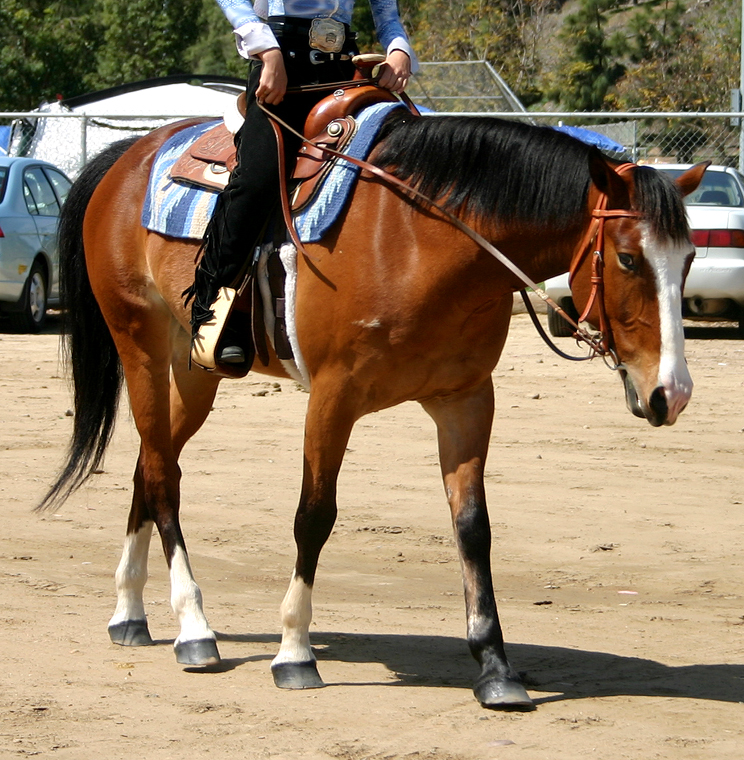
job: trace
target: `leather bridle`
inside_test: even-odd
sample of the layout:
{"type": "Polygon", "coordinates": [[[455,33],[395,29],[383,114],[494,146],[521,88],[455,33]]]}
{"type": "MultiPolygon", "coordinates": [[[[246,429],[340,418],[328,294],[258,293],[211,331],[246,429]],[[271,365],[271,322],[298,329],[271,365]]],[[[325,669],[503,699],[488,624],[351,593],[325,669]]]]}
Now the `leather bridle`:
{"type": "MultiPolygon", "coordinates": [[[[584,309],[576,322],[580,323],[585,321],[596,305],[598,311],[599,329],[598,337],[603,349],[603,355],[611,356],[617,366],[618,362],[614,350],[611,329],[607,315],[604,296],[604,275],[605,223],[608,218],[639,218],[641,213],[628,209],[607,209],[608,195],[600,191],[595,207],[592,211],[592,221],[574,255],[569,270],[569,287],[571,286],[575,276],[593,248],[591,270],[591,291],[584,309]]],[[[614,169],[617,174],[622,175],[634,167],[633,163],[624,163],[614,169]]]]}
{"type": "MultiPolygon", "coordinates": [[[[605,221],[609,218],[639,218],[641,213],[628,209],[607,209],[608,196],[600,191],[595,207],[592,211],[592,221],[573,257],[569,272],[569,284],[593,247],[591,284],[592,288],[586,307],[577,322],[569,315],[536,283],[497,248],[443,206],[390,173],[362,159],[358,159],[323,145],[323,152],[363,169],[390,185],[434,208],[482,248],[493,256],[574,328],[574,339],[589,346],[589,355],[578,357],[569,355],[557,348],[542,328],[524,289],[520,291],[538,332],[552,350],[564,358],[576,361],[590,360],[597,356],[603,357],[610,368],[616,370],[620,368],[620,362],[612,345],[611,330],[605,308],[603,270],[604,263],[605,221]],[[585,320],[596,303],[599,310],[599,333],[592,334],[578,324],[585,320]]],[[[300,241],[291,216],[284,168],[283,141],[280,126],[307,143],[314,144],[312,140],[301,134],[260,103],[259,107],[267,114],[277,136],[279,154],[282,208],[285,222],[295,248],[310,260],[314,260],[300,241]]],[[[613,170],[621,174],[636,166],[626,162],[613,170]]]]}

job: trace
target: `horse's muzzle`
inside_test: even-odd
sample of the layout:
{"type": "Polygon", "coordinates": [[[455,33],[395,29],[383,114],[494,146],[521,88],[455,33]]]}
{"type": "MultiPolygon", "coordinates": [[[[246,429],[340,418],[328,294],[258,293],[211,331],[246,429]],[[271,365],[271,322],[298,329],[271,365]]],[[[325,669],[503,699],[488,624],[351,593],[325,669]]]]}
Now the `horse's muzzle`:
{"type": "Polygon", "coordinates": [[[627,407],[635,416],[646,419],[653,427],[673,424],[686,406],[689,395],[683,400],[678,400],[674,410],[670,410],[666,389],[662,386],[656,387],[651,394],[647,403],[642,403],[627,370],[619,369],[623,381],[627,407]]]}
{"type": "Polygon", "coordinates": [[[632,381],[628,373],[625,369],[619,368],[619,372],[623,382],[625,394],[626,404],[629,410],[636,416],[645,419],[647,416],[641,406],[639,398],[632,381]]]}

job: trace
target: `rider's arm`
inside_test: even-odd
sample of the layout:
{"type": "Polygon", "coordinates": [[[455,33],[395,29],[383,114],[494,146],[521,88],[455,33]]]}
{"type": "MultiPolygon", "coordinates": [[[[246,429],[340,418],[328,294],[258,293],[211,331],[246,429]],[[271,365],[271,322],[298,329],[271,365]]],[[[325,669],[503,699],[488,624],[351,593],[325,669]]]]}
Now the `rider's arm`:
{"type": "Polygon", "coordinates": [[[259,54],[272,48],[278,48],[278,42],[270,28],[256,13],[252,4],[246,0],[215,0],[232,26],[235,34],[238,52],[245,58],[260,57],[259,54]]]}
{"type": "Polygon", "coordinates": [[[405,88],[412,73],[418,69],[418,62],[409,42],[398,13],[397,0],[370,0],[373,17],[379,41],[385,47],[387,56],[378,81],[379,85],[394,92],[402,92],[405,88]]]}
{"type": "Polygon", "coordinates": [[[370,4],[378,38],[389,58],[394,51],[401,51],[406,54],[409,60],[410,69],[409,73],[418,71],[418,61],[412,49],[399,15],[396,0],[370,0],[370,4]]]}

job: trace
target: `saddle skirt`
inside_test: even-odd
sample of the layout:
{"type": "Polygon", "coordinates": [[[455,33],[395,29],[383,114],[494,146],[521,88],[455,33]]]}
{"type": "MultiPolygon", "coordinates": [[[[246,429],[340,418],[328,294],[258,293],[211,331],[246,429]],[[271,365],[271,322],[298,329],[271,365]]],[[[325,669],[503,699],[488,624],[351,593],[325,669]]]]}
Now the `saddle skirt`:
{"type": "MultiPolygon", "coordinates": [[[[160,149],[154,160],[142,213],[142,225],[149,230],[173,237],[201,240],[213,213],[218,193],[227,182],[229,171],[234,164],[232,136],[220,122],[208,122],[188,127],[172,136],[160,149]]],[[[404,105],[398,101],[379,102],[364,108],[354,117],[334,118],[339,111],[323,106],[327,99],[317,106],[308,118],[308,125],[321,131],[314,146],[304,145],[297,162],[296,177],[310,181],[302,183],[293,200],[295,225],[303,243],[317,242],[333,224],[344,207],[359,171],[358,167],[339,159],[326,162],[322,149],[323,145],[340,149],[354,158],[365,159],[369,153],[384,119],[391,109],[404,105]]]]}

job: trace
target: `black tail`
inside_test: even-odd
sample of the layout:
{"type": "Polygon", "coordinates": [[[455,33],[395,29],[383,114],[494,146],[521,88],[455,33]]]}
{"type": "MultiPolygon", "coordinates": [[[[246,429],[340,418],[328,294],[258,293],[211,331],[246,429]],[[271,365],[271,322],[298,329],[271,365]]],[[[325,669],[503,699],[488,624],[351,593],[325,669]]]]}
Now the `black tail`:
{"type": "Polygon", "coordinates": [[[87,272],[82,232],[85,213],[94,191],[113,164],[139,138],[132,138],[114,143],[88,163],[72,187],[61,214],[58,236],[60,267],[60,296],[63,313],[63,330],[67,338],[65,347],[66,361],[72,372],[74,392],[74,424],[66,464],[55,482],[36,509],[41,510],[52,508],[64,502],[100,465],[113,432],[122,382],[122,371],[118,353],[91,288],[87,272]]]}

